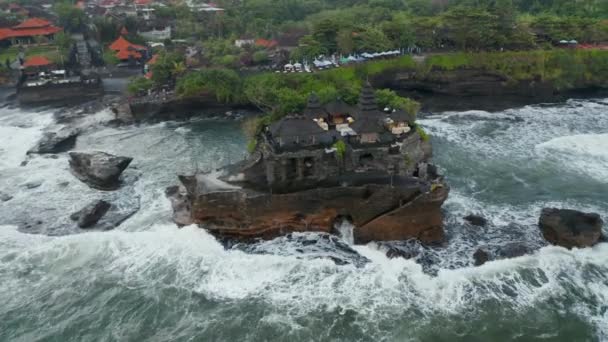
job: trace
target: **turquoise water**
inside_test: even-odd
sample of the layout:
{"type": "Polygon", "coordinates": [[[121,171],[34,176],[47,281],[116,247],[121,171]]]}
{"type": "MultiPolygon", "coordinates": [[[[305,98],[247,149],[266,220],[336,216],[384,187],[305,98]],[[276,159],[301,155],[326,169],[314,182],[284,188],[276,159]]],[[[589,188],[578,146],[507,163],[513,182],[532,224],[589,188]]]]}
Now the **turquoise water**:
{"type": "MultiPolygon", "coordinates": [[[[561,206],[597,212],[608,218],[608,100],[599,99],[513,109],[498,113],[472,112],[440,113],[422,118],[420,123],[432,134],[436,161],[454,189],[445,207],[449,242],[444,249],[426,249],[417,260],[388,259],[377,245],[352,246],[363,263],[354,262],[354,255],[341,253],[336,244],[318,245],[314,250],[301,244],[300,239],[319,239],[314,233],[228,250],[202,229],[191,227],[179,229],[170,222],[171,208],[162,191],[176,182],[175,173],[211,170],[242,158],[245,142],[237,122],[208,120],[119,128],[90,127],[78,141],[76,150],[96,149],[135,157],[129,176],[136,180],[114,196],[127,206],[136,201],[142,206],[137,214],[114,231],[83,233],[65,225],[65,217],[92,199],[105,195],[86,188],[70,175],[65,154],[56,158],[32,157],[26,166],[19,166],[43,129],[54,126],[51,111],[31,112],[0,108],[0,190],[15,197],[0,207],[0,341],[537,341],[603,341],[608,339],[608,244],[572,251],[545,245],[535,224],[543,206],[561,206]],[[472,267],[472,255],[478,247],[492,248],[521,242],[536,250],[532,255],[487,263],[481,267],[472,267]],[[461,217],[471,212],[481,213],[491,221],[487,229],[467,227],[461,217]],[[12,223],[27,216],[43,222],[36,235],[18,230],[12,223]],[[40,188],[28,189],[22,185],[31,181],[42,181],[40,188]],[[324,255],[345,259],[342,267],[324,255]]],[[[108,113],[100,113],[93,119],[104,122],[108,113]]]]}

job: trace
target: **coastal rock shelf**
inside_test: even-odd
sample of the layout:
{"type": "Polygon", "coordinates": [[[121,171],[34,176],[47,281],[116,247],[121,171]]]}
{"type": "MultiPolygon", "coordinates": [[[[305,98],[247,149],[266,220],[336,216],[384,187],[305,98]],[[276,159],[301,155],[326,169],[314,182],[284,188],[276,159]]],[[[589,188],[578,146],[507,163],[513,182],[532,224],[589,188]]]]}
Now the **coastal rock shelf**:
{"type": "Polygon", "coordinates": [[[344,219],[350,221],[355,225],[354,238],[356,243],[366,243],[370,241],[384,241],[416,239],[426,243],[438,243],[444,239],[441,206],[448,196],[449,190],[448,186],[437,185],[411,178],[394,179],[394,184],[383,184],[349,185],[314,189],[282,194],[274,194],[236,188],[207,175],[180,177],[183,186],[168,188],[167,193],[173,203],[174,211],[174,219],[179,225],[199,224],[216,236],[246,240],[256,238],[269,239],[292,232],[315,231],[331,233],[335,224],[344,219]]]}

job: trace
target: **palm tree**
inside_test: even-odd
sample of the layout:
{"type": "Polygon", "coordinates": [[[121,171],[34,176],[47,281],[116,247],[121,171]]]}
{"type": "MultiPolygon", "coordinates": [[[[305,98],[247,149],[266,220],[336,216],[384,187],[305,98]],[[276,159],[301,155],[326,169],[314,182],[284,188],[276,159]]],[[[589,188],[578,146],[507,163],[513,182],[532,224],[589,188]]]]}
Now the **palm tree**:
{"type": "Polygon", "coordinates": [[[186,70],[186,66],[184,62],[175,62],[173,63],[172,74],[175,78],[176,77],[183,74],[186,70]]]}

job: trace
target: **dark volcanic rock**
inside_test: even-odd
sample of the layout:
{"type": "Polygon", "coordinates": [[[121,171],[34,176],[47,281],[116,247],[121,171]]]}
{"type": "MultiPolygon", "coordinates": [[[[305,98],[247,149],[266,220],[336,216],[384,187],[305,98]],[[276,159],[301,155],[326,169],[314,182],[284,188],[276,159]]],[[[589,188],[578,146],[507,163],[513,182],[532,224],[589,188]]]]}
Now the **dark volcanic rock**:
{"type": "Polygon", "coordinates": [[[599,242],[602,232],[603,221],[599,215],[594,213],[585,213],[573,210],[549,208],[542,209],[542,211],[539,223],[540,228],[545,239],[552,244],[568,248],[581,248],[590,247],[599,242]]]}
{"type": "Polygon", "coordinates": [[[9,201],[10,200],[14,197],[12,196],[2,192],[0,192],[0,201],[5,202],[9,201]]]}
{"type": "Polygon", "coordinates": [[[480,266],[489,261],[507,259],[520,257],[526,255],[532,254],[537,249],[524,242],[514,242],[503,245],[488,247],[489,246],[479,247],[473,255],[475,266],[480,266]]]}
{"type": "Polygon", "coordinates": [[[490,261],[490,254],[486,249],[480,248],[474,253],[473,257],[475,261],[475,266],[480,266],[486,263],[486,262],[490,261]]]}
{"type": "Polygon", "coordinates": [[[536,249],[529,245],[523,242],[519,243],[511,243],[498,247],[495,252],[497,259],[502,259],[515,258],[530,254],[532,254],[536,249]]]}
{"type": "Polygon", "coordinates": [[[484,227],[487,225],[487,219],[479,215],[471,214],[465,217],[464,216],[464,220],[475,226],[484,227]]]}
{"type": "Polygon", "coordinates": [[[80,228],[89,228],[93,226],[107,213],[111,206],[111,204],[103,200],[98,200],[89,204],[79,211],[71,215],[70,217],[73,221],[77,221],[80,228]]]}
{"type": "Polygon", "coordinates": [[[103,190],[116,190],[120,185],[120,176],[124,170],[128,167],[133,158],[116,156],[102,152],[93,152],[89,153],[77,152],[70,152],[70,166],[74,175],[83,182],[93,188],[103,190]]]}
{"type": "Polygon", "coordinates": [[[386,249],[386,256],[390,259],[401,258],[406,259],[410,259],[418,257],[420,253],[420,251],[416,249],[403,247],[403,246],[390,245],[386,244],[388,245],[384,245],[384,249],[386,249]]]}
{"type": "Polygon", "coordinates": [[[39,141],[36,146],[31,149],[26,153],[30,154],[52,154],[66,152],[73,148],[75,146],[76,140],[79,134],[78,130],[62,130],[58,132],[46,132],[43,136],[39,141]]]}
{"type": "Polygon", "coordinates": [[[41,186],[43,182],[41,181],[31,181],[33,182],[28,182],[23,185],[28,189],[33,189],[37,188],[41,186]]]}

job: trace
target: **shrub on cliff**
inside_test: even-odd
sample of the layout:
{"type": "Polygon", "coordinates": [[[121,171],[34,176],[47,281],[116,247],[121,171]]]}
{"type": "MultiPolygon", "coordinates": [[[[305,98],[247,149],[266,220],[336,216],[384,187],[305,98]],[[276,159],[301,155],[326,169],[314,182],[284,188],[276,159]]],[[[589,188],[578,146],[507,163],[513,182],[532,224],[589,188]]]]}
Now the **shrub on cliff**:
{"type": "Polygon", "coordinates": [[[131,79],[127,87],[127,90],[129,94],[134,95],[143,94],[153,87],[153,81],[145,77],[136,77],[131,79]]]}
{"type": "Polygon", "coordinates": [[[426,132],[420,125],[416,124],[414,126],[417,132],[423,141],[425,141],[425,142],[430,140],[430,137],[426,132]]]}
{"type": "Polygon", "coordinates": [[[414,100],[397,95],[395,92],[389,89],[380,89],[375,92],[377,102],[379,106],[383,108],[386,107],[390,108],[390,109],[403,110],[410,116],[410,122],[415,122],[417,113],[420,109],[420,103],[414,100]]]}
{"type": "Polygon", "coordinates": [[[352,104],[356,103],[361,85],[361,79],[353,68],[341,68],[310,74],[278,74],[270,73],[254,75],[244,79],[244,93],[249,101],[263,110],[279,116],[302,111],[305,106],[310,93],[315,92],[323,103],[340,98],[346,102],[352,104]]]}
{"type": "Polygon", "coordinates": [[[578,49],[574,50],[557,49],[545,51],[541,50],[530,51],[508,52],[456,53],[431,56],[423,64],[414,69],[419,72],[429,72],[433,70],[443,70],[448,71],[458,69],[481,69],[501,75],[512,82],[525,81],[534,81],[538,80],[552,83],[556,89],[568,89],[579,86],[606,86],[608,71],[608,51],[602,50],[586,50],[578,49]]]}
{"type": "Polygon", "coordinates": [[[193,97],[203,95],[210,95],[215,97],[218,102],[225,103],[239,103],[243,101],[242,92],[242,80],[235,71],[227,69],[209,69],[191,72],[179,79],[176,86],[176,92],[179,96],[186,97],[193,97]]]}
{"type": "Polygon", "coordinates": [[[152,79],[156,85],[172,84],[176,79],[179,76],[185,71],[184,64],[185,61],[184,56],[177,53],[172,53],[162,52],[154,64],[151,69],[152,73],[152,79]]]}

